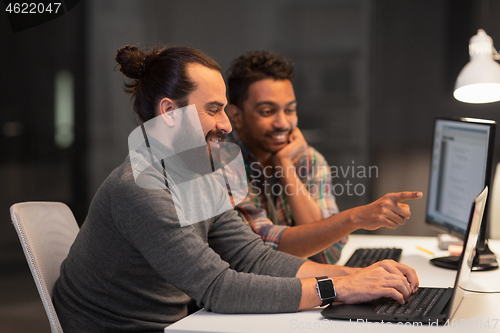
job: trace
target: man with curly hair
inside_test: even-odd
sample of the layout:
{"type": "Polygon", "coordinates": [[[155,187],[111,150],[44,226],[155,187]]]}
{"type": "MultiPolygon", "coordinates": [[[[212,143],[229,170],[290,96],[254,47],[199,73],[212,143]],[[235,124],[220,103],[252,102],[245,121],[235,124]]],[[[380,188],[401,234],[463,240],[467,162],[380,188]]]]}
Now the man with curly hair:
{"type": "Polygon", "coordinates": [[[333,195],[330,169],[324,157],[307,143],[298,127],[297,105],[292,82],[295,76],[294,67],[289,60],[265,51],[258,51],[245,54],[234,60],[229,70],[227,78],[229,105],[226,109],[235,129],[227,138],[240,146],[246,166],[249,195],[237,208],[242,219],[272,248],[302,257],[309,257],[316,262],[333,264],[337,262],[349,233],[359,229],[373,230],[382,227],[395,228],[410,217],[409,206],[400,201],[422,197],[420,192],[390,193],[370,204],[339,212],[333,195]]]}

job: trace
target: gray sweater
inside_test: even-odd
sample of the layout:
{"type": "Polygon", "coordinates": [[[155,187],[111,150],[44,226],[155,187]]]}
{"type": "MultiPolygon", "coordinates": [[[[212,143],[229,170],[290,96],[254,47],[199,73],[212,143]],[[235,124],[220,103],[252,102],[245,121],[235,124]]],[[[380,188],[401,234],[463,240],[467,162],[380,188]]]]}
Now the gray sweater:
{"type": "Polygon", "coordinates": [[[179,225],[170,190],[144,189],[136,185],[132,173],[129,157],[123,164],[112,172],[97,192],[91,204],[88,215],[61,269],[61,275],[54,288],[53,300],[61,323],[65,332],[135,332],[162,331],[164,327],[188,315],[192,303],[207,310],[222,313],[263,313],[294,312],[298,310],[301,296],[301,282],[294,276],[305,260],[272,250],[242,222],[235,211],[231,210],[208,220],[183,227],[179,225]]]}

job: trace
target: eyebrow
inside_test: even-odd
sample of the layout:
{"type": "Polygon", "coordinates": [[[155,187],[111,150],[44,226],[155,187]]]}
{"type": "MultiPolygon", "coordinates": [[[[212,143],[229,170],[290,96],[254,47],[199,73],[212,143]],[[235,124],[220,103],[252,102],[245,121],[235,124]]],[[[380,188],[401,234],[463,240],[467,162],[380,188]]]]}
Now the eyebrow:
{"type": "Polygon", "coordinates": [[[213,106],[215,106],[223,108],[225,105],[226,104],[217,101],[213,101],[213,102],[206,103],[205,106],[207,108],[213,106]]]}
{"type": "MultiPolygon", "coordinates": [[[[255,107],[258,107],[262,105],[279,106],[277,103],[270,101],[263,101],[256,103],[255,107]]],[[[290,105],[297,104],[296,100],[293,100],[285,105],[285,107],[292,106],[290,105]]]]}

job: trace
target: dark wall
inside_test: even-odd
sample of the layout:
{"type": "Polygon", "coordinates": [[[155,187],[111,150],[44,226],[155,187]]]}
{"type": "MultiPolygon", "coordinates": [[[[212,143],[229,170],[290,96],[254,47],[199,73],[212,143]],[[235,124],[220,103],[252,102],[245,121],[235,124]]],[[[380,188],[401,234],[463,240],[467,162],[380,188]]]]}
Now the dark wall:
{"type": "MultiPolygon", "coordinates": [[[[24,260],[20,251],[19,241],[10,220],[9,207],[16,202],[29,201],[62,201],[70,206],[81,223],[88,207],[87,176],[84,166],[87,137],[86,109],[85,36],[85,5],[82,3],[68,13],[52,21],[33,28],[13,33],[5,14],[0,20],[0,87],[1,95],[0,118],[0,183],[2,187],[0,194],[0,263],[6,263],[11,268],[24,260]],[[54,120],[54,87],[56,74],[63,70],[72,73],[74,85],[75,126],[73,145],[63,148],[56,145],[54,138],[55,129],[54,120]]],[[[4,273],[11,269],[0,269],[4,273]]]]}
{"type": "MultiPolygon", "coordinates": [[[[500,1],[448,0],[398,1],[390,0],[374,1],[374,27],[372,37],[372,43],[370,125],[371,151],[375,154],[380,151],[391,150],[406,150],[410,148],[428,148],[431,144],[433,118],[438,115],[449,116],[464,116],[480,118],[487,118],[500,121],[499,107],[497,103],[482,105],[470,105],[456,101],[453,97],[454,84],[459,73],[469,60],[468,53],[468,41],[482,27],[500,46],[500,25],[493,23],[500,13],[500,1]]],[[[496,146],[500,149],[500,136],[497,136],[496,146]]]]}

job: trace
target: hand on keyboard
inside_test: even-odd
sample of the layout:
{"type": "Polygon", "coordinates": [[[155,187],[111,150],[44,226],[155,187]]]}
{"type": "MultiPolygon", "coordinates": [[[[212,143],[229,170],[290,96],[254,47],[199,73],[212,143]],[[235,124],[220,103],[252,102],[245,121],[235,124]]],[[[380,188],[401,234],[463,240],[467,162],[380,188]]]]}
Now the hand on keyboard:
{"type": "Polygon", "coordinates": [[[336,301],[351,304],[365,302],[384,297],[389,297],[394,299],[403,305],[406,299],[417,290],[419,282],[415,271],[411,268],[405,265],[389,260],[385,260],[372,265],[346,277],[339,277],[334,280],[337,293],[336,301]]]}

